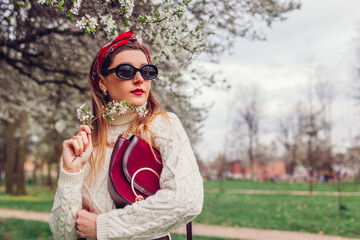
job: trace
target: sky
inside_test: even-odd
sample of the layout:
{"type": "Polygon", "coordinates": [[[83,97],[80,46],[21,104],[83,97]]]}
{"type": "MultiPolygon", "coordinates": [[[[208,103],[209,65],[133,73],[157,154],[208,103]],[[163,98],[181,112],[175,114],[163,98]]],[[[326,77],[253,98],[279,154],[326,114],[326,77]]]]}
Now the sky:
{"type": "Polygon", "coordinates": [[[360,58],[356,54],[357,49],[360,49],[360,0],[303,0],[301,9],[287,14],[288,20],[274,24],[271,29],[265,29],[267,41],[252,41],[240,38],[236,39],[231,54],[223,54],[218,64],[205,61],[200,57],[197,64],[210,71],[214,69],[223,69],[222,73],[232,87],[229,91],[213,89],[203,89],[203,94],[198,96],[194,100],[195,105],[203,103],[214,103],[204,124],[202,140],[195,147],[202,160],[211,161],[220,153],[224,151],[225,137],[230,128],[228,123],[232,116],[231,108],[235,100],[239,95],[238,86],[246,86],[254,83],[261,89],[261,97],[264,101],[262,108],[262,122],[261,135],[264,142],[276,139],[276,134],[278,119],[292,109],[297,102],[306,100],[306,95],[311,77],[311,72],[321,69],[325,77],[332,83],[334,91],[332,109],[333,135],[333,143],[335,151],[344,152],[351,144],[350,139],[360,134],[360,127],[358,123],[360,119],[360,101],[355,100],[356,93],[355,89],[360,86],[360,80],[357,87],[355,69],[360,66],[360,58]]]}

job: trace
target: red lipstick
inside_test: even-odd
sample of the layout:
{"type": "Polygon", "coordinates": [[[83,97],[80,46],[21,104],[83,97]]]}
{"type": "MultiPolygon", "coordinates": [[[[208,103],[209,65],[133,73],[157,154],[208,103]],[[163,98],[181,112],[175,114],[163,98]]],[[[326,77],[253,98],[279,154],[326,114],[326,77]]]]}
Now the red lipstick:
{"type": "Polygon", "coordinates": [[[142,95],[144,93],[143,89],[137,88],[139,89],[136,89],[130,92],[136,95],[142,95]]]}

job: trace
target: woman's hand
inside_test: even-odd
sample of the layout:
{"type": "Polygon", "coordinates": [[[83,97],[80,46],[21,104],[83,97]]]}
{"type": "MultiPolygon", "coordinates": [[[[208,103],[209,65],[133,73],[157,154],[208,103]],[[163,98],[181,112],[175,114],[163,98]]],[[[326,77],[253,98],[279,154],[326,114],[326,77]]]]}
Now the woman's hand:
{"type": "Polygon", "coordinates": [[[77,217],[76,224],[77,233],[80,237],[96,239],[96,219],[98,214],[92,213],[85,210],[81,210],[77,213],[77,217]]]}
{"type": "Polygon", "coordinates": [[[93,150],[92,142],[91,137],[91,130],[89,126],[85,125],[81,125],[79,133],[70,139],[63,141],[63,166],[64,170],[68,172],[73,173],[80,171],[88,160],[93,150]]]}

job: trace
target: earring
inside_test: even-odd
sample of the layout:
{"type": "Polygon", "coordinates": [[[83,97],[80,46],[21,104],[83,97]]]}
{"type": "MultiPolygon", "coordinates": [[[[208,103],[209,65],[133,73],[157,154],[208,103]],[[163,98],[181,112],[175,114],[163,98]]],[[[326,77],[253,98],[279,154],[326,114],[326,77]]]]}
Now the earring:
{"type": "Polygon", "coordinates": [[[107,90],[105,89],[103,89],[103,95],[106,96],[107,96],[107,90]]]}

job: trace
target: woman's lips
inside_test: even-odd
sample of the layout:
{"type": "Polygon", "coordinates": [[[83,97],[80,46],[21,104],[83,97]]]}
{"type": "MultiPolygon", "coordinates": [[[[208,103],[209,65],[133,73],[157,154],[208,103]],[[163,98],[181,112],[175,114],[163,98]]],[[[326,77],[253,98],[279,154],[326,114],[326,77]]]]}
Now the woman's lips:
{"type": "Polygon", "coordinates": [[[141,95],[145,92],[141,89],[136,89],[130,92],[134,94],[137,95],[141,95]]]}

